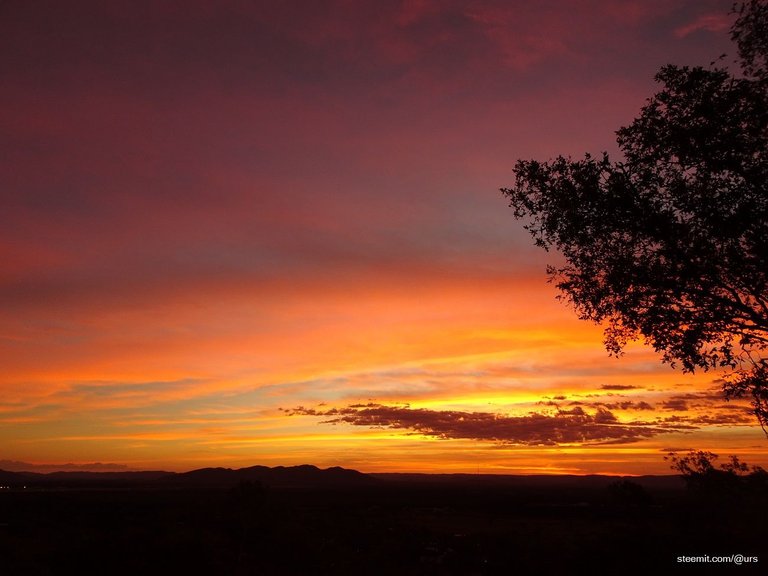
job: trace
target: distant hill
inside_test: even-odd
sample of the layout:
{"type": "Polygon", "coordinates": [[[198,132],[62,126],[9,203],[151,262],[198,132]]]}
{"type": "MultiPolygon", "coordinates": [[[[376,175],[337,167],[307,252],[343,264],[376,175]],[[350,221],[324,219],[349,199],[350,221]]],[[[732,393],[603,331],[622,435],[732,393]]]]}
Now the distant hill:
{"type": "Polygon", "coordinates": [[[373,473],[373,477],[383,481],[414,484],[464,485],[484,485],[490,487],[519,487],[560,488],[573,487],[602,489],[619,480],[629,480],[642,486],[647,489],[661,490],[670,489],[680,489],[684,487],[684,481],[680,475],[653,475],[624,477],[620,476],[596,475],[516,475],[494,474],[429,474],[407,473],[373,473]]]}
{"type": "Polygon", "coordinates": [[[34,474],[38,477],[43,476],[48,479],[55,480],[98,480],[118,482],[133,481],[140,481],[142,482],[151,481],[175,475],[171,472],[161,471],[142,471],[120,472],[104,472],[82,471],[60,471],[43,474],[39,473],[34,474]]]}
{"type": "Polygon", "coordinates": [[[254,466],[240,469],[220,468],[203,468],[184,473],[177,473],[162,471],[126,472],[89,472],[83,471],[43,473],[35,472],[13,472],[0,470],[0,486],[44,488],[62,487],[67,488],[94,488],[99,487],[110,488],[140,486],[144,488],[158,487],[209,487],[213,488],[234,486],[242,481],[257,481],[268,487],[348,487],[369,485],[377,482],[372,477],[354,470],[337,467],[322,469],[312,465],[301,465],[290,467],[279,467],[254,466]]]}
{"type": "Polygon", "coordinates": [[[166,471],[103,472],[75,471],[64,471],[44,473],[38,472],[11,472],[0,469],[0,484],[16,488],[23,486],[36,487],[104,487],[145,485],[174,474],[166,471]]]}
{"type": "Polygon", "coordinates": [[[254,466],[240,469],[218,468],[205,468],[164,478],[165,483],[177,485],[216,486],[232,485],[242,481],[258,481],[266,486],[285,487],[332,487],[336,486],[345,487],[369,485],[376,481],[370,476],[354,470],[337,467],[322,469],[312,465],[300,465],[291,467],[280,466],[272,468],[264,466],[254,466]]]}
{"type": "Polygon", "coordinates": [[[4,459],[0,459],[0,470],[15,472],[29,472],[46,473],[62,471],[69,472],[81,472],[85,471],[94,472],[126,472],[133,469],[123,464],[95,462],[91,463],[82,463],[78,464],[72,463],[55,464],[51,463],[43,464],[4,459]]]}
{"type": "Polygon", "coordinates": [[[557,489],[576,489],[601,490],[620,479],[627,479],[651,490],[678,490],[684,487],[682,477],[674,475],[625,477],[594,475],[581,476],[567,475],[422,474],[406,473],[383,473],[365,474],[355,470],[336,467],[321,469],[313,465],[267,467],[258,465],[239,469],[223,468],[204,468],[182,473],[160,471],[116,472],[62,471],[49,473],[8,471],[0,470],[0,486],[14,488],[47,488],[88,489],[95,488],[116,489],[139,488],[145,489],[178,488],[226,488],[234,486],[243,481],[260,482],[264,487],[285,488],[348,488],[378,485],[467,486],[494,488],[557,489]]]}
{"type": "Polygon", "coordinates": [[[0,470],[0,485],[4,486],[9,485],[14,486],[18,484],[23,484],[25,481],[25,477],[21,473],[5,471],[6,470],[0,470]]]}

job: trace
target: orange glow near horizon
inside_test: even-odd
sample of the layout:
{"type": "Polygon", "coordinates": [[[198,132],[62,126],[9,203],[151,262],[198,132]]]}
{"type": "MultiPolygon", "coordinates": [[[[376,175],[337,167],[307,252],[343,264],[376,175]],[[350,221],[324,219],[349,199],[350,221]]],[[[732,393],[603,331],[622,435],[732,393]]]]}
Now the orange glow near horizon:
{"type": "MultiPolygon", "coordinates": [[[[691,423],[700,414],[736,413],[737,405],[715,398],[715,374],[686,375],[662,365],[653,352],[635,344],[622,359],[609,358],[602,347],[600,328],[574,319],[570,310],[555,301],[555,291],[540,280],[523,282],[513,277],[474,284],[423,281],[416,290],[355,287],[356,297],[348,304],[337,290],[311,290],[313,305],[323,313],[308,319],[308,302],[300,295],[282,299],[281,317],[307,320],[284,324],[282,337],[261,337],[258,309],[241,294],[220,295],[208,323],[201,309],[176,310],[173,323],[206,327],[205,332],[187,333],[159,349],[134,347],[123,356],[117,343],[133,320],[129,316],[100,330],[103,347],[88,341],[80,351],[70,346],[73,362],[27,375],[31,387],[11,387],[15,377],[3,376],[8,393],[2,407],[2,428],[7,431],[4,458],[37,464],[109,462],[133,468],[189,469],[203,466],[294,465],[308,462],[321,466],[345,466],[367,471],[608,474],[665,473],[664,450],[709,449],[719,453],[737,453],[750,463],[765,463],[762,432],[750,419],[691,423]],[[520,419],[532,413],[553,415],[582,405],[587,415],[607,405],[617,424],[678,418],[681,425],[628,443],[562,441],[558,446],[532,445],[514,438],[450,437],[399,426],[352,423],[323,424],[327,417],[288,413],[299,406],[320,411],[368,403],[407,408],[429,416],[446,412],[487,413],[520,419]],[[83,356],[100,359],[81,371],[76,369],[83,356]],[[155,356],[162,356],[164,366],[155,371],[151,367],[155,356]],[[142,372],[130,370],[137,357],[142,357],[142,372]],[[251,308],[251,312],[234,317],[234,310],[251,308]],[[686,402],[681,395],[702,395],[686,402]],[[636,409],[642,401],[653,408],[636,409]]],[[[169,328],[164,317],[144,329],[160,333],[169,328]]]]}

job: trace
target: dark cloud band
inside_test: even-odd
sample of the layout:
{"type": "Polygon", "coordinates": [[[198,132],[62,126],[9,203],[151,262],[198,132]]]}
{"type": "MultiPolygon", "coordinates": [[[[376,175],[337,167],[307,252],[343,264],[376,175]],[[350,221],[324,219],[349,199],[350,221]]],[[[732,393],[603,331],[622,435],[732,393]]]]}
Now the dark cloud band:
{"type": "Polygon", "coordinates": [[[285,411],[289,415],[301,415],[324,417],[323,423],[410,430],[414,433],[446,439],[471,439],[523,445],[591,444],[634,442],[678,429],[677,425],[659,424],[646,422],[620,423],[613,413],[601,407],[591,414],[578,407],[565,411],[560,410],[553,414],[531,413],[524,416],[506,416],[494,413],[445,410],[414,409],[407,406],[391,406],[373,403],[322,410],[300,407],[285,411]]]}

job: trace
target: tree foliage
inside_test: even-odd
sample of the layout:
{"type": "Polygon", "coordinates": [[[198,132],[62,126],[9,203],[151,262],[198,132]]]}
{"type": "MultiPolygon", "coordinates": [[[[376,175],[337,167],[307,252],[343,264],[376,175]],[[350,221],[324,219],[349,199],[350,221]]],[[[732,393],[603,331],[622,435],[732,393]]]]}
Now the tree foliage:
{"type": "Polygon", "coordinates": [[[686,456],[681,456],[674,452],[669,453],[664,459],[671,462],[671,468],[681,474],[686,484],[686,488],[692,495],[709,499],[718,498],[764,498],[768,490],[768,473],[761,466],[751,466],[744,462],[734,455],[730,456],[729,461],[717,467],[714,462],[720,457],[712,452],[698,450],[689,452],[686,456]]]}
{"type": "Polygon", "coordinates": [[[631,124],[618,130],[617,140],[623,157],[619,161],[587,155],[581,160],[559,157],[552,161],[520,160],[514,168],[515,186],[501,189],[518,219],[523,218],[537,245],[563,254],[565,265],[547,267],[551,279],[581,318],[604,324],[606,349],[617,356],[630,340],[642,339],[662,355],[663,361],[691,372],[697,369],[729,368],[724,387],[727,397],[751,397],[755,414],[764,429],[768,421],[768,178],[768,2],[755,0],[735,6],[736,19],[730,31],[738,52],[739,72],[712,64],[709,68],[666,65],[655,76],[661,87],[631,124]]]}

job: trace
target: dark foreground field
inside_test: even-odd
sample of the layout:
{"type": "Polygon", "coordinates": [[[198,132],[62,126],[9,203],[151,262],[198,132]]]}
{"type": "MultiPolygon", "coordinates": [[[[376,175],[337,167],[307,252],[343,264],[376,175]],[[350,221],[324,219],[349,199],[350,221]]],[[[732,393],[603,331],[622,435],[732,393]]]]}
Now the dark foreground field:
{"type": "Polygon", "coordinates": [[[146,482],[99,485],[73,483],[0,490],[0,575],[116,574],[307,575],[338,574],[478,574],[545,574],[732,573],[764,573],[768,552],[764,530],[767,516],[764,502],[726,499],[708,503],[686,494],[678,478],[651,478],[623,484],[608,478],[543,478],[421,477],[385,475],[342,486],[267,486],[257,481],[242,480],[233,486],[146,482]],[[733,555],[758,556],[758,564],[679,564],[677,556],[733,555]]]}

